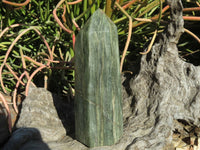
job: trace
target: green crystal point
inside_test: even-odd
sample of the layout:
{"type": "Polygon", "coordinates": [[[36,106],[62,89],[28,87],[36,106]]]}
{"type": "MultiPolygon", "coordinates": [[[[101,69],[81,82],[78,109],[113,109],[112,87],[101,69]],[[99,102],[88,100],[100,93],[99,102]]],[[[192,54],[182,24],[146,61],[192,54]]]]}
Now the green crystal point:
{"type": "Polygon", "coordinates": [[[119,59],[118,36],[117,29],[114,23],[99,9],[91,16],[91,17],[85,25],[78,34],[76,39],[75,50],[75,88],[76,92],[75,97],[75,136],[77,140],[89,147],[103,146],[107,145],[111,145],[117,142],[120,138],[123,132],[122,98],[121,91],[121,80],[119,68],[119,59]]]}

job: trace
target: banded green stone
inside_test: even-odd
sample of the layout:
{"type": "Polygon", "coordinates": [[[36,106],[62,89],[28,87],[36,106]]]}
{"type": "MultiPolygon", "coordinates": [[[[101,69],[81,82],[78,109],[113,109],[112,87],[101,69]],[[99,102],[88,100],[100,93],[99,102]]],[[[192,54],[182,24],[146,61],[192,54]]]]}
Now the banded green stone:
{"type": "Polygon", "coordinates": [[[94,13],[85,25],[78,34],[76,39],[75,50],[75,88],[76,92],[75,97],[75,135],[76,139],[89,147],[103,146],[107,145],[111,145],[117,142],[121,136],[123,132],[122,102],[121,89],[121,80],[119,68],[119,59],[118,38],[117,29],[114,23],[99,9],[94,13]]]}

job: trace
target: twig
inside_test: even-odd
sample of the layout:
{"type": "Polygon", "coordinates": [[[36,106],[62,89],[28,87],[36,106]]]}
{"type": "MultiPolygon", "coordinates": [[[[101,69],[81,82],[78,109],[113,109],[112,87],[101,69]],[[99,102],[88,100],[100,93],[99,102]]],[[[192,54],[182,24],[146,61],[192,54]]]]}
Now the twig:
{"type": "Polygon", "coordinates": [[[38,66],[43,66],[43,64],[38,62],[27,56],[24,56],[24,58],[28,60],[38,66]]]}
{"type": "Polygon", "coordinates": [[[11,28],[17,27],[22,25],[26,25],[24,24],[12,24],[14,25],[10,25],[10,26],[5,28],[0,34],[0,39],[2,37],[5,32],[6,32],[11,28]]]}
{"type": "Polygon", "coordinates": [[[193,7],[191,8],[185,8],[184,7],[183,12],[191,11],[189,12],[194,11],[200,11],[200,7],[193,7]]]}
{"type": "Polygon", "coordinates": [[[65,19],[66,9],[66,5],[63,6],[63,10],[62,19],[65,24],[66,22],[66,17],[65,19]]]}
{"type": "MultiPolygon", "coordinates": [[[[159,15],[159,14],[155,16],[151,18],[149,18],[151,19],[147,21],[147,22],[151,22],[149,21],[152,20],[152,22],[156,21],[160,18],[159,15]]],[[[165,6],[162,10],[162,14],[167,11],[169,9],[169,5],[165,6]]],[[[145,23],[147,23],[145,21],[143,22],[138,23],[135,25],[134,23],[133,28],[135,28],[145,23]]],[[[164,15],[160,16],[162,17],[164,15]]]]}
{"type": "Polygon", "coordinates": [[[62,29],[70,34],[74,33],[73,32],[72,30],[66,28],[62,23],[57,16],[56,12],[58,7],[66,0],[62,0],[55,6],[57,7],[53,10],[53,14],[54,18],[58,24],[59,24],[62,29]]]}
{"type": "Polygon", "coordinates": [[[70,66],[61,67],[63,66],[60,67],[58,66],[56,67],[48,67],[51,69],[60,69],[64,70],[73,69],[74,71],[74,68],[70,66]]]}
{"type": "Polygon", "coordinates": [[[33,72],[28,80],[25,92],[26,97],[28,94],[29,86],[31,82],[32,79],[35,75],[36,74],[41,70],[47,67],[48,66],[42,65],[44,66],[41,66],[38,68],[33,72]]]}
{"type": "Polygon", "coordinates": [[[76,38],[74,32],[72,35],[73,48],[74,51],[75,49],[75,44],[76,38]]]}
{"type": "Polygon", "coordinates": [[[82,0],[77,0],[73,2],[67,2],[68,5],[72,5],[82,2],[82,0]]]}
{"type": "Polygon", "coordinates": [[[137,2],[138,1],[140,0],[133,0],[131,1],[122,7],[124,9],[128,8],[129,6],[137,2]]]}
{"type": "Polygon", "coordinates": [[[193,51],[184,55],[181,56],[184,57],[191,55],[195,53],[200,52],[200,50],[197,50],[193,51]]]}
{"type": "Polygon", "coordinates": [[[64,60],[63,54],[62,53],[61,48],[58,48],[61,61],[62,60],[64,60]]]}
{"type": "Polygon", "coordinates": [[[116,6],[128,17],[129,21],[129,30],[127,39],[125,47],[123,51],[123,52],[120,65],[120,72],[122,72],[123,65],[126,53],[130,42],[132,31],[132,20],[131,16],[129,16],[127,12],[116,2],[115,1],[116,6]]]}
{"type": "Polygon", "coordinates": [[[160,23],[162,17],[162,13],[168,9],[169,8],[165,7],[166,8],[163,12],[162,7],[162,2],[163,1],[159,0],[160,6],[160,12],[158,18],[157,26],[155,32],[154,30],[154,34],[150,43],[148,47],[147,51],[143,52],[140,52],[140,54],[144,54],[142,55],[149,53],[151,49],[156,38],[156,37],[160,23]]]}
{"type": "MultiPolygon", "coordinates": [[[[43,40],[45,44],[46,45],[50,55],[50,59],[53,60],[53,56],[50,48],[46,40],[41,34],[35,27],[31,27],[27,29],[26,29],[19,34],[12,43],[6,53],[5,57],[1,66],[0,67],[0,80],[2,88],[5,93],[7,93],[7,91],[6,91],[3,83],[2,74],[2,70],[4,66],[6,63],[6,61],[12,49],[16,43],[21,37],[23,35],[30,30],[34,30],[43,40]]],[[[47,64],[47,67],[50,63],[49,61],[47,64]]]]}
{"type": "MultiPolygon", "coordinates": [[[[58,64],[62,63],[66,63],[65,64],[70,62],[64,61],[52,60],[51,60],[44,58],[45,61],[49,61],[53,63],[60,63],[58,64]]],[[[62,58],[62,60],[63,60],[63,59],[62,58]]]]}
{"type": "Polygon", "coordinates": [[[72,22],[77,29],[79,32],[80,30],[80,29],[78,25],[75,20],[76,19],[72,19],[72,22]]]}
{"type": "Polygon", "coordinates": [[[48,76],[46,74],[44,77],[44,88],[47,89],[48,85],[48,76]]]}
{"type": "Polygon", "coordinates": [[[7,93],[7,91],[6,91],[3,83],[2,74],[2,70],[10,53],[12,49],[16,43],[21,37],[23,35],[28,31],[34,28],[31,28],[33,27],[26,29],[19,34],[15,39],[10,46],[7,51],[4,59],[3,62],[0,67],[0,80],[2,88],[5,93],[7,93]]]}
{"type": "Polygon", "coordinates": [[[148,47],[147,51],[143,52],[140,52],[140,54],[144,54],[142,55],[149,53],[149,52],[151,49],[156,37],[158,31],[157,28],[154,32],[154,34],[150,43],[148,47]]]}
{"type": "Polygon", "coordinates": [[[26,1],[22,3],[18,3],[12,2],[6,0],[2,0],[2,2],[7,4],[20,7],[20,6],[24,6],[28,4],[30,1],[31,0],[26,0],[26,1]]]}
{"type": "Polygon", "coordinates": [[[106,0],[105,14],[106,14],[110,19],[113,11],[112,6],[112,0],[106,0]]]}
{"type": "Polygon", "coordinates": [[[192,16],[183,16],[184,21],[185,20],[196,21],[200,21],[200,17],[192,16]]]}
{"type": "Polygon", "coordinates": [[[24,58],[23,52],[20,46],[20,52],[22,64],[24,70],[26,70],[26,64],[24,58]]]}
{"type": "MultiPolygon", "coordinates": [[[[17,90],[19,86],[19,80],[16,84],[13,94],[13,105],[14,109],[18,115],[18,110],[16,101],[17,91],[17,90]]],[[[26,76],[26,72],[23,72],[20,77],[20,79],[21,81],[24,76],[25,74],[26,76]]]]}
{"type": "Polygon", "coordinates": [[[14,72],[11,68],[6,62],[5,65],[14,77],[24,86],[26,85],[20,80],[20,79],[14,72]]]}
{"type": "Polygon", "coordinates": [[[196,4],[200,7],[199,1],[198,3],[196,0],[196,4]]]}
{"type": "Polygon", "coordinates": [[[187,29],[185,27],[184,30],[186,32],[193,37],[199,42],[197,43],[200,43],[200,39],[193,33],[187,29]]]}
{"type": "Polygon", "coordinates": [[[137,21],[148,22],[155,22],[155,21],[151,19],[141,18],[135,18],[133,19],[137,21]]]}

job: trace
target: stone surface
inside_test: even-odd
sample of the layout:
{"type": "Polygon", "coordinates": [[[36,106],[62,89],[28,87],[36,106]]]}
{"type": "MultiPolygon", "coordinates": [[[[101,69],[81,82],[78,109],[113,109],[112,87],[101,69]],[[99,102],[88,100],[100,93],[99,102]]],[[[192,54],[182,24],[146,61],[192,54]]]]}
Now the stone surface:
{"type": "MultiPolygon", "coordinates": [[[[73,149],[85,150],[87,148],[77,141],[72,138],[74,131],[74,121],[73,104],[68,103],[55,94],[50,93],[50,92],[43,88],[37,88],[30,85],[28,95],[24,101],[23,101],[19,119],[16,124],[16,129],[13,133],[11,137],[1,150],[13,150],[11,149],[20,150],[36,150],[40,149],[45,150],[65,150],[66,148],[73,149]],[[65,135],[68,133],[70,136],[65,135]]],[[[8,134],[6,137],[0,136],[6,141],[9,135],[8,134]]],[[[3,131],[0,133],[6,133],[7,129],[5,124],[6,131],[1,128],[3,131]]],[[[7,122],[6,120],[2,123],[6,124],[7,122]]]]}
{"type": "Polygon", "coordinates": [[[182,5],[180,0],[167,0],[171,7],[171,20],[165,31],[157,37],[150,53],[141,57],[140,68],[138,74],[128,78],[124,78],[123,83],[125,85],[123,93],[123,104],[124,126],[124,133],[120,141],[115,145],[108,147],[101,147],[91,149],[93,150],[144,150],[173,150],[172,138],[173,131],[176,130],[177,126],[176,120],[183,120],[186,122],[192,122],[194,125],[199,127],[200,105],[200,67],[184,62],[178,55],[178,50],[176,45],[183,31],[182,5]]]}
{"type": "Polygon", "coordinates": [[[60,102],[57,98],[57,102],[55,97],[53,97],[52,94],[43,88],[39,88],[31,87],[30,86],[28,95],[22,104],[22,108],[21,110],[20,117],[16,125],[17,128],[25,128],[23,127],[30,128],[34,128],[38,129],[41,134],[42,139],[46,142],[49,141],[54,141],[58,140],[66,135],[66,131],[63,125],[62,120],[58,119],[64,114],[58,114],[61,116],[58,116],[57,109],[58,106],[60,102]]]}
{"type": "Polygon", "coordinates": [[[20,128],[13,133],[11,138],[9,139],[8,143],[4,146],[3,150],[34,150],[38,149],[43,150],[50,150],[50,149],[42,140],[40,133],[37,129],[33,128],[20,128]]]}
{"type": "Polygon", "coordinates": [[[75,69],[76,73],[75,82],[75,88],[76,92],[75,97],[75,135],[77,140],[90,147],[103,146],[107,145],[111,145],[118,141],[122,134],[123,130],[122,102],[121,89],[121,81],[119,65],[119,59],[118,36],[117,29],[114,23],[108,18],[104,12],[98,9],[90,18],[85,25],[81,30],[77,36],[76,40],[75,51],[75,69]]]}
{"type": "Polygon", "coordinates": [[[10,135],[8,127],[8,124],[6,114],[2,106],[0,104],[0,146],[1,148],[6,141],[6,139],[7,141],[10,135]]]}
{"type": "Polygon", "coordinates": [[[142,149],[150,150],[155,149],[173,149],[171,144],[172,140],[172,134],[175,129],[175,120],[180,119],[184,120],[187,122],[193,122],[194,125],[199,126],[199,118],[200,114],[199,110],[200,98],[200,67],[196,65],[196,67],[189,63],[184,62],[178,55],[178,50],[176,45],[178,42],[179,38],[183,32],[182,8],[181,1],[177,0],[167,0],[171,7],[171,21],[166,29],[162,34],[158,36],[151,51],[147,55],[143,55],[141,59],[139,74],[125,82],[128,86],[124,89],[128,92],[124,96],[124,106],[128,106],[124,110],[124,115],[127,120],[125,126],[124,135],[119,144],[118,147],[122,146],[121,149],[131,150],[142,149]]]}
{"type": "MultiPolygon", "coordinates": [[[[200,66],[195,66],[180,59],[178,55],[178,50],[176,45],[183,31],[182,6],[180,0],[167,0],[171,7],[171,21],[165,31],[157,37],[157,39],[150,53],[142,56],[140,65],[139,73],[129,77],[123,77],[123,108],[124,130],[122,138],[115,145],[90,148],[90,150],[174,150],[172,143],[172,132],[181,126],[176,123],[181,122],[186,125],[189,124],[193,124],[196,128],[200,127],[200,66]]],[[[51,150],[63,150],[67,149],[74,150],[88,150],[89,148],[69,136],[65,136],[63,139],[55,142],[46,142],[48,146],[51,150]]],[[[190,130],[187,126],[183,128],[190,130]]],[[[62,128],[59,125],[57,129],[62,128]]],[[[23,121],[28,121],[29,119],[23,121]]],[[[11,138],[15,135],[13,134],[11,138]]]]}

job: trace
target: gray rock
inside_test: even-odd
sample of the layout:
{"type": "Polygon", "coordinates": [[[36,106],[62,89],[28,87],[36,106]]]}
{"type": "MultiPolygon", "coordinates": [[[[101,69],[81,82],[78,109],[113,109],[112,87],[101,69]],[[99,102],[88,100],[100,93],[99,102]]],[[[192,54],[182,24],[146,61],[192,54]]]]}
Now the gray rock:
{"type": "Polygon", "coordinates": [[[171,7],[171,21],[165,31],[158,36],[150,52],[146,55],[142,55],[139,73],[131,78],[124,78],[123,82],[126,86],[124,87],[123,96],[124,133],[120,141],[111,147],[101,147],[90,149],[93,150],[159,150],[163,149],[173,150],[174,148],[172,144],[172,133],[176,126],[175,120],[183,120],[191,123],[196,126],[200,126],[200,82],[200,67],[184,62],[178,55],[178,50],[176,45],[180,37],[183,32],[182,5],[180,0],[167,0],[171,7]]]}
{"type": "Polygon", "coordinates": [[[50,150],[48,146],[42,140],[40,133],[37,129],[33,128],[20,128],[13,133],[11,138],[9,139],[8,143],[4,146],[3,150],[35,150],[39,149],[44,150],[50,150]]]}
{"type": "Polygon", "coordinates": [[[66,135],[66,131],[64,126],[57,113],[56,106],[54,105],[54,101],[57,101],[57,105],[59,103],[59,99],[53,98],[52,94],[48,91],[43,88],[39,88],[31,87],[30,86],[28,95],[22,104],[22,108],[21,110],[20,117],[16,125],[17,128],[25,128],[23,127],[30,128],[35,128],[39,131],[44,142],[57,141],[62,138],[66,135]]]}
{"type": "Polygon", "coordinates": [[[130,79],[125,91],[129,91],[129,94],[124,94],[124,116],[127,120],[125,126],[124,135],[119,143],[115,148],[120,147],[119,149],[131,150],[142,149],[148,150],[173,149],[172,142],[172,135],[175,125],[174,120],[181,119],[190,122],[199,127],[199,120],[200,112],[199,114],[200,104],[200,67],[185,62],[178,57],[178,50],[176,45],[183,31],[182,6],[181,1],[177,0],[168,0],[168,2],[171,6],[171,21],[164,33],[158,36],[156,41],[149,54],[142,56],[141,61],[139,74],[135,77],[130,79]]]}
{"type": "Polygon", "coordinates": [[[1,105],[0,106],[0,147],[4,146],[3,145],[8,139],[10,135],[10,133],[8,127],[7,116],[6,118],[5,112],[1,105]]]}
{"type": "Polygon", "coordinates": [[[44,150],[63,150],[67,148],[72,149],[77,149],[82,150],[86,149],[86,147],[69,136],[66,136],[68,130],[69,131],[74,132],[74,129],[70,126],[74,126],[73,113],[73,107],[71,104],[70,106],[58,96],[56,94],[52,94],[44,88],[37,88],[30,85],[28,95],[22,104],[22,107],[19,119],[16,124],[17,130],[13,132],[11,137],[8,142],[4,145],[3,150],[35,150],[41,149],[44,150]]]}

